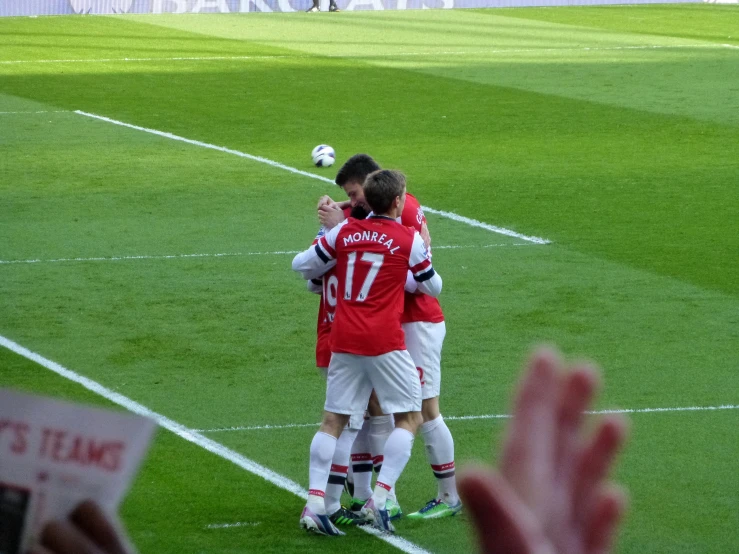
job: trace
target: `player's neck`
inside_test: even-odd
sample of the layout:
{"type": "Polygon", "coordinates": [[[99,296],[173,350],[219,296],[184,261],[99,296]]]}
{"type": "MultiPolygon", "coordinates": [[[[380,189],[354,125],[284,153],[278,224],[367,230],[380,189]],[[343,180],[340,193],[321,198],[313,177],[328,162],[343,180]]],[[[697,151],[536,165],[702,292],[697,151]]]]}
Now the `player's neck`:
{"type": "Polygon", "coordinates": [[[392,215],[388,213],[384,213],[386,214],[372,214],[371,218],[382,218],[386,219],[395,220],[395,217],[392,215]]]}

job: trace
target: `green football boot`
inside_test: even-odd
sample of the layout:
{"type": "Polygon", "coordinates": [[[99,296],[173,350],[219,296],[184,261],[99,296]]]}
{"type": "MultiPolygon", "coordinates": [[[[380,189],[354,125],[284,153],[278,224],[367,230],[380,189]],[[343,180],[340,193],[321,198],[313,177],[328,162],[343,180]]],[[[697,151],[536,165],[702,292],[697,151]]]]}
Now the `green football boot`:
{"type": "Polygon", "coordinates": [[[402,510],[397,501],[393,499],[387,498],[385,507],[388,513],[389,519],[392,521],[399,519],[403,514],[402,510]]]}
{"type": "Polygon", "coordinates": [[[417,512],[412,513],[407,516],[408,519],[416,520],[425,519],[434,519],[454,516],[460,513],[462,509],[462,504],[460,500],[456,505],[451,506],[439,499],[433,499],[417,512]]]}
{"type": "Polygon", "coordinates": [[[350,526],[363,525],[367,523],[362,517],[345,508],[343,505],[338,510],[329,516],[329,520],[335,525],[340,526],[350,526]]]}
{"type": "Polygon", "coordinates": [[[356,515],[360,514],[362,508],[367,501],[362,499],[353,497],[351,501],[350,507],[350,511],[356,515]]]}

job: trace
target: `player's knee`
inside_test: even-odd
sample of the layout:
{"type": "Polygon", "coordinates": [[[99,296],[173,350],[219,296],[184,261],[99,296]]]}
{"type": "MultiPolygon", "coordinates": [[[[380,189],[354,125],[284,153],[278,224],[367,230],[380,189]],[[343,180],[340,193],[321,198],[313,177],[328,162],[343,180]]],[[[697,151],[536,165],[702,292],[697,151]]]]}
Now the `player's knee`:
{"type": "Polygon", "coordinates": [[[338,438],[346,425],[348,424],[350,417],[349,415],[341,414],[325,411],[320,429],[321,432],[326,433],[338,438]]]}
{"type": "Polygon", "coordinates": [[[407,412],[400,414],[395,414],[395,426],[405,429],[414,434],[416,434],[423,421],[423,417],[421,412],[407,412]]]}
{"type": "Polygon", "coordinates": [[[423,416],[421,412],[410,412],[409,415],[410,424],[412,425],[412,432],[415,433],[417,432],[423,422],[423,416]]]}
{"type": "Polygon", "coordinates": [[[437,395],[436,397],[423,400],[422,405],[422,411],[423,423],[434,420],[440,416],[439,402],[439,398],[437,395]]]}

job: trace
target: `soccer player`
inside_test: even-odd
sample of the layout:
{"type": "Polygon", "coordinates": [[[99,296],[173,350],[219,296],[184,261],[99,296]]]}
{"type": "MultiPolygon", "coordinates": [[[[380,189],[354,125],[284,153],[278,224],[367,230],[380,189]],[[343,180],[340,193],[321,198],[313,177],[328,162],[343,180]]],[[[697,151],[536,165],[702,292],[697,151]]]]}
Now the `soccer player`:
{"type": "Polygon", "coordinates": [[[352,414],[363,413],[373,388],[384,411],[395,416],[395,428],[385,444],[384,462],[372,495],[362,509],[362,516],[384,531],[394,531],[386,507],[387,496],[410,458],[412,443],[421,421],[421,386],[414,364],[406,349],[400,320],[403,312],[404,290],[409,268],[421,292],[434,296],[441,292],[441,278],[435,273],[427,250],[420,235],[414,230],[399,224],[394,220],[401,214],[406,197],[404,176],[398,172],[385,170],[371,173],[364,184],[366,201],[375,213],[371,217],[337,226],[319,240],[317,244],[294,258],[292,267],[307,279],[318,277],[334,259],[338,281],[337,307],[331,334],[331,352],[323,421],[311,444],[308,501],[301,515],[300,524],[303,528],[322,534],[335,536],[344,534],[331,523],[326,514],[324,497],[337,440],[352,414]]]}
{"type": "MultiPolygon", "coordinates": [[[[372,494],[372,470],[379,474],[382,464],[382,453],[385,442],[394,428],[392,415],[384,415],[374,392],[370,398],[368,409],[370,417],[366,419],[352,416],[349,424],[338,439],[325,499],[327,512],[332,523],[340,525],[357,525],[365,523],[359,515],[364,504],[372,494]],[[344,486],[353,498],[349,511],[340,504],[341,494],[344,486]]],[[[335,274],[335,269],[331,268],[319,279],[313,279],[307,282],[309,291],[321,295],[318,314],[316,353],[316,365],[326,376],[331,356],[329,341],[332,323],[335,315],[338,280],[335,274]]],[[[353,207],[347,207],[342,211],[345,218],[365,219],[370,212],[364,206],[359,204],[353,207]]],[[[388,495],[387,508],[392,521],[403,515],[392,488],[388,495]]],[[[327,230],[322,226],[315,240],[314,245],[327,230]]],[[[415,290],[415,284],[409,279],[406,290],[415,290]]]]}
{"type": "MultiPolygon", "coordinates": [[[[330,521],[335,525],[361,525],[367,523],[359,514],[359,510],[351,511],[342,506],[340,500],[347,478],[352,447],[362,429],[370,425],[364,421],[364,413],[352,415],[348,424],[342,431],[337,441],[325,494],[325,508],[330,521]]],[[[319,278],[307,281],[309,291],[321,295],[318,314],[316,349],[316,366],[326,377],[331,357],[330,342],[331,329],[336,310],[338,290],[338,279],[334,265],[319,278]]],[[[365,219],[368,213],[361,207],[344,209],[344,216],[348,219],[352,217],[359,219],[365,219]]],[[[326,229],[322,226],[313,244],[315,245],[325,233],[326,229]]]]}
{"type": "MultiPolygon", "coordinates": [[[[412,519],[431,519],[456,515],[462,508],[456,485],[454,454],[454,440],[439,410],[441,371],[440,362],[445,330],[443,313],[437,300],[427,295],[406,293],[402,323],[408,349],[421,379],[423,404],[422,408],[423,422],[421,429],[429,462],[437,481],[437,496],[419,510],[406,516],[412,519]]],[[[379,169],[379,165],[367,154],[357,154],[349,159],[338,172],[335,181],[346,193],[352,208],[359,207],[368,208],[362,185],[368,174],[379,169]]],[[[383,416],[370,410],[371,427],[369,441],[373,446],[373,459],[382,463],[382,443],[392,430],[392,419],[390,415],[383,416]]],[[[412,195],[408,194],[399,222],[420,232],[429,241],[426,219],[419,203],[412,195]]],[[[319,215],[324,226],[330,228],[343,220],[342,205],[334,203],[329,197],[323,197],[319,203],[319,215]]],[[[362,445],[361,432],[352,451],[352,456],[358,456],[357,464],[353,463],[355,474],[353,510],[359,505],[366,490],[356,484],[362,479],[356,468],[362,466],[364,458],[358,452],[362,445]]],[[[394,507],[398,518],[400,510],[395,502],[394,507]]]]}

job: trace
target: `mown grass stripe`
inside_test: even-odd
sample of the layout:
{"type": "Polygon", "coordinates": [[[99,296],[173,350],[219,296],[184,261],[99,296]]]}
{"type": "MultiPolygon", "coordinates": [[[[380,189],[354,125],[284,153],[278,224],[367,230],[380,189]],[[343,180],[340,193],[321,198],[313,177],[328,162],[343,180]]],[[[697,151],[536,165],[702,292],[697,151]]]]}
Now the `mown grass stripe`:
{"type": "MultiPolygon", "coordinates": [[[[418,52],[395,52],[376,54],[349,55],[345,54],[329,54],[319,56],[326,58],[353,58],[368,59],[392,57],[410,57],[501,54],[522,53],[535,53],[569,51],[595,52],[600,51],[641,50],[666,49],[687,49],[702,48],[713,49],[728,48],[735,49],[739,46],[730,44],[712,43],[710,44],[648,45],[625,45],[605,47],[567,47],[545,48],[510,48],[456,51],[418,52]]],[[[37,63],[44,64],[97,63],[117,63],[172,61],[237,61],[275,59],[301,59],[317,57],[312,54],[297,54],[293,55],[255,55],[233,56],[190,56],[168,57],[139,57],[76,59],[11,60],[1,60],[0,65],[12,65],[37,63]]]]}

